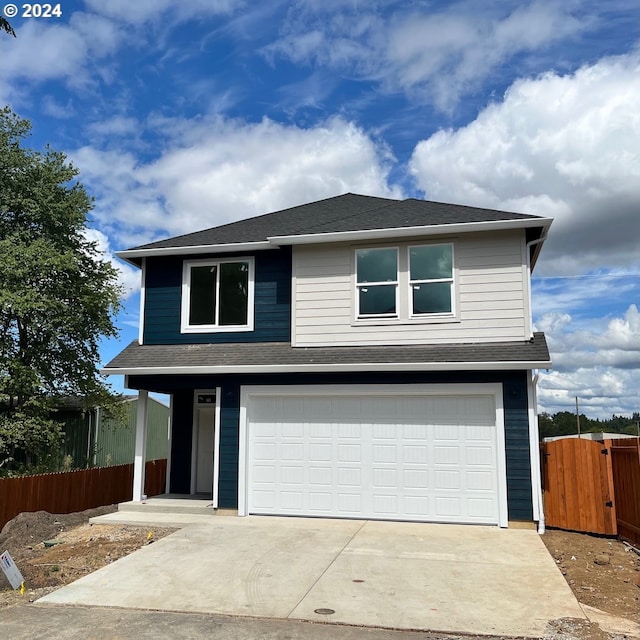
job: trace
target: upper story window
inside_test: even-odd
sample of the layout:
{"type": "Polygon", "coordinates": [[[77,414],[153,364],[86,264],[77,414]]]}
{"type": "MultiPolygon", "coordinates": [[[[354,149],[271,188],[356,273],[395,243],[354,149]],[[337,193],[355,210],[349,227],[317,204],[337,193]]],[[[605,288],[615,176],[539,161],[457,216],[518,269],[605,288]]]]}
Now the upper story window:
{"type": "Polygon", "coordinates": [[[254,263],[252,258],[234,259],[185,261],[183,273],[181,332],[201,332],[248,331],[253,329],[253,315],[254,263]]]}
{"type": "Polygon", "coordinates": [[[410,301],[411,305],[411,317],[427,314],[448,314],[453,312],[453,247],[449,244],[443,245],[426,245],[409,247],[409,284],[411,291],[410,301]]]}
{"type": "Polygon", "coordinates": [[[355,249],[356,320],[371,320],[376,319],[401,320],[455,319],[455,273],[453,243],[355,249]]]}
{"type": "Polygon", "coordinates": [[[398,296],[398,248],[373,248],[356,250],[356,282],[359,317],[375,316],[380,317],[393,317],[397,316],[398,296]]]}

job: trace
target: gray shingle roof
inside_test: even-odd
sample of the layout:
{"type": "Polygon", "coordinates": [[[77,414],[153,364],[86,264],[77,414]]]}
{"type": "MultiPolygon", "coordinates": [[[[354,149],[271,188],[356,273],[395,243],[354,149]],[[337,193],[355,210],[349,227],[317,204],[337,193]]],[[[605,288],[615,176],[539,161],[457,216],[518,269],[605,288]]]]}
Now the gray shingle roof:
{"type": "Polygon", "coordinates": [[[265,372],[283,369],[290,371],[317,371],[373,370],[429,369],[488,368],[486,363],[493,363],[499,368],[525,369],[551,366],[549,353],[543,333],[535,333],[533,340],[495,343],[475,343],[435,345],[368,347],[293,347],[285,342],[178,345],[140,345],[134,341],[105,366],[104,372],[116,374],[127,373],[133,374],[156,373],[177,374],[183,369],[196,369],[203,373],[265,372]]]}
{"type": "Polygon", "coordinates": [[[266,241],[268,237],[383,229],[509,220],[535,219],[539,216],[413,199],[397,200],[348,193],[342,195],[184,235],[135,247],[131,250],[189,247],[196,246],[266,241]]]}

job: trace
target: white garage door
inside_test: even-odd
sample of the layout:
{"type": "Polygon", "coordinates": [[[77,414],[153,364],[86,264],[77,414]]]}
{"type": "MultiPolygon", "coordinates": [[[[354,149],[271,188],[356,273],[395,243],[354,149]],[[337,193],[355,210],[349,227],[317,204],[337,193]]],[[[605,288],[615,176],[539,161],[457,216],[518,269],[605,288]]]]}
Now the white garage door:
{"type": "Polygon", "coordinates": [[[325,396],[317,391],[311,395],[248,395],[246,424],[248,443],[247,480],[247,513],[471,523],[499,523],[499,489],[497,443],[496,398],[493,394],[461,395],[353,395],[325,396]]]}

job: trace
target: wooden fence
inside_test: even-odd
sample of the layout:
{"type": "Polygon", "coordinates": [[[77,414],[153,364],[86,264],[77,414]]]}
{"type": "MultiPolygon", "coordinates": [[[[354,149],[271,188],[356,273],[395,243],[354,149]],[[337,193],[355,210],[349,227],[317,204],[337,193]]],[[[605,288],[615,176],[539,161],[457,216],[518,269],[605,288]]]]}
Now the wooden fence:
{"type": "MultiPolygon", "coordinates": [[[[43,510],[52,513],[69,513],[131,500],[133,484],[133,464],[120,465],[64,472],[0,479],[0,531],[7,522],[20,513],[43,510]]],[[[165,493],[166,459],[147,461],[145,471],[145,493],[150,496],[165,493]]]]}
{"type": "Polygon", "coordinates": [[[615,498],[618,536],[640,545],[640,437],[635,441],[627,439],[610,441],[610,447],[613,475],[613,482],[615,498]]]}
{"type": "Polygon", "coordinates": [[[640,439],[607,440],[603,442],[577,438],[565,438],[542,444],[544,504],[547,526],[570,530],[623,537],[640,544],[640,439]]]}

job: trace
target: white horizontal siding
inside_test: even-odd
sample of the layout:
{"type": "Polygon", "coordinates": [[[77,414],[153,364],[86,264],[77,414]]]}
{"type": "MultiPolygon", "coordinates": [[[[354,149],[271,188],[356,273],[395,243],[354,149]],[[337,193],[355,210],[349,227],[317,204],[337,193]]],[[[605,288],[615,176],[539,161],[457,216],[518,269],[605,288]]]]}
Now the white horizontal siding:
{"type": "MultiPolygon", "coordinates": [[[[381,321],[373,325],[353,320],[352,259],[353,246],[347,244],[294,246],[293,259],[294,285],[293,337],[295,346],[433,344],[469,342],[485,342],[527,339],[527,298],[524,286],[526,275],[524,263],[524,233],[520,231],[491,233],[479,233],[446,240],[453,241],[457,271],[458,316],[455,321],[381,321]]],[[[396,243],[403,248],[420,241],[396,243]]]]}

